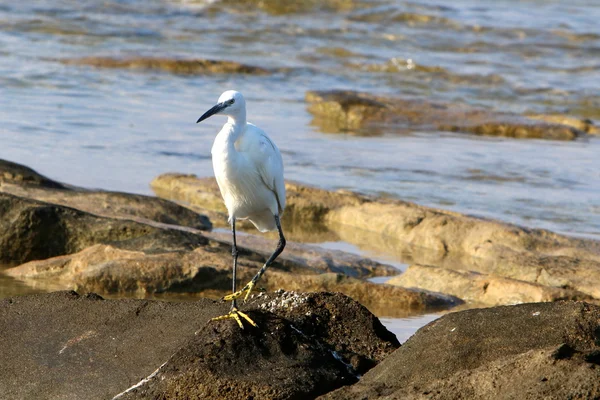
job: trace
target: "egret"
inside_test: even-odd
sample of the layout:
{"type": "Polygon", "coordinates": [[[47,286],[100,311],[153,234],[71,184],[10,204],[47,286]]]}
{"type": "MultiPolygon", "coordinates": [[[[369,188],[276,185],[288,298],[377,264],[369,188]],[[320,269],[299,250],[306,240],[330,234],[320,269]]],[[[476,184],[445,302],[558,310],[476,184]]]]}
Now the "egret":
{"type": "Polygon", "coordinates": [[[244,97],[238,91],[230,90],[224,92],[219,98],[217,104],[204,113],[197,121],[197,124],[213,115],[221,114],[229,118],[217,135],[211,150],[214,173],[223,199],[228,211],[228,221],[232,229],[233,284],[232,294],[224,297],[226,301],[232,300],[231,310],[228,315],[213,318],[213,320],[233,318],[243,330],[242,317],[254,326],[258,326],[250,317],[238,309],[236,300],[245,294],[245,303],[256,283],[284,249],[286,242],[281,226],[280,219],[286,203],[282,156],[278,148],[265,132],[258,127],[246,121],[246,106],[244,97]],[[235,226],[238,219],[249,219],[260,232],[278,230],[279,241],[275,250],[255,276],[240,290],[236,292],[236,275],[238,255],[235,226]]]}

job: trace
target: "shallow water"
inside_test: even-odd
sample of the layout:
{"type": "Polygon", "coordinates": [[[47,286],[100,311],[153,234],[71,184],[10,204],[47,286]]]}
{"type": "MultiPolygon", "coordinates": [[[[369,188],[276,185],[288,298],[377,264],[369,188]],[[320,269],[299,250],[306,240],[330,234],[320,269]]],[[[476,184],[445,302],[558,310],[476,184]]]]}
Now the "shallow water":
{"type": "MultiPolygon", "coordinates": [[[[25,164],[55,179],[76,185],[151,194],[148,184],[157,174],[173,171],[211,176],[210,147],[223,119],[215,117],[198,126],[195,121],[225,89],[236,88],[247,95],[249,119],[269,132],[283,152],[287,178],[331,189],[340,188],[400,198],[424,204],[570,234],[600,238],[600,138],[563,142],[476,137],[458,134],[413,132],[401,135],[388,132],[371,136],[321,133],[312,123],[303,98],[307,90],[338,88],[470,104],[498,111],[568,114],[597,121],[600,116],[600,4],[592,0],[562,2],[505,0],[494,2],[416,0],[409,2],[379,0],[310,2],[290,14],[275,5],[283,2],[223,1],[210,2],[177,0],[39,1],[0,3],[0,157],[25,164]],[[93,56],[137,56],[174,58],[204,58],[236,61],[268,68],[288,68],[270,75],[191,75],[66,65],[56,60],[93,56]]],[[[387,254],[368,254],[383,259],[391,259],[387,254]]]]}

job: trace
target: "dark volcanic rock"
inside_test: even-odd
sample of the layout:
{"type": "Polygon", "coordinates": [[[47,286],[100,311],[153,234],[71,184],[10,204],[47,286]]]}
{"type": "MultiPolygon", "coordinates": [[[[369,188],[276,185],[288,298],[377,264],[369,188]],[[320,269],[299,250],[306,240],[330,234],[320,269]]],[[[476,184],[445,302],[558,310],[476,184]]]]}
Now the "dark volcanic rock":
{"type": "Polygon", "coordinates": [[[207,326],[171,358],[147,384],[120,397],[124,399],[277,399],[307,399],[357,381],[357,377],[329,350],[303,334],[287,321],[269,313],[248,313],[259,324],[259,328],[241,330],[233,321],[219,326],[207,326]]]}
{"type": "Polygon", "coordinates": [[[362,374],[382,360],[400,345],[396,337],[386,329],[372,313],[359,303],[338,293],[325,293],[298,294],[294,292],[285,292],[279,291],[277,297],[272,296],[261,299],[260,309],[267,310],[287,319],[302,330],[305,335],[318,338],[329,346],[350,363],[357,373],[362,374]],[[356,340],[355,335],[361,336],[361,340],[356,340]]]}
{"type": "Polygon", "coordinates": [[[558,302],[554,303],[533,303],[524,305],[473,310],[448,314],[421,329],[400,348],[367,374],[355,385],[331,393],[323,397],[327,399],[423,399],[445,399],[468,398],[485,399],[600,398],[600,367],[598,356],[600,349],[600,307],[580,302],[558,302]]]}
{"type": "Polygon", "coordinates": [[[359,370],[366,370],[399,346],[397,341],[365,308],[339,294],[328,293],[264,295],[249,307],[248,313],[259,325],[258,329],[247,325],[243,331],[231,320],[208,322],[210,318],[227,312],[230,305],[205,299],[194,302],[169,302],[138,300],[104,300],[96,295],[79,296],[74,292],[57,292],[49,294],[17,297],[0,301],[0,353],[4,357],[0,367],[0,393],[11,399],[51,398],[70,399],[109,399],[121,394],[120,398],[195,399],[200,398],[253,399],[306,399],[356,381],[357,370],[351,365],[353,357],[363,360],[359,370]],[[308,330],[313,322],[305,317],[310,310],[314,315],[316,329],[308,330]]]}
{"type": "Polygon", "coordinates": [[[400,345],[397,340],[367,309],[356,302],[340,294],[324,293],[297,294],[293,292],[280,292],[274,295],[261,296],[254,304],[260,311],[248,313],[259,325],[258,329],[250,327],[242,332],[231,320],[205,327],[192,341],[177,353],[148,382],[126,394],[123,398],[134,399],[162,398],[177,399],[235,399],[239,398],[292,399],[303,399],[312,398],[341,386],[356,382],[357,374],[366,372],[400,345]]]}

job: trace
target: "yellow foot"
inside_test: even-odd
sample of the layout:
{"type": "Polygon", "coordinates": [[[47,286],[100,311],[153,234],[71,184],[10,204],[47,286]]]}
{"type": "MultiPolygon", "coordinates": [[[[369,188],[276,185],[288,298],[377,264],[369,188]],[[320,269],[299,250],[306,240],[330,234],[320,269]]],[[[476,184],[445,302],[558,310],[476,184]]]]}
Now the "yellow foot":
{"type": "Polygon", "coordinates": [[[240,311],[236,308],[233,308],[229,313],[229,314],[213,318],[210,320],[215,321],[222,320],[231,318],[235,320],[237,322],[241,329],[244,329],[240,316],[246,320],[248,322],[255,327],[259,326],[246,314],[240,311]]]}
{"type": "Polygon", "coordinates": [[[246,302],[249,297],[249,296],[253,289],[255,284],[251,281],[242,289],[236,292],[229,295],[223,297],[223,300],[227,301],[231,301],[240,298],[246,291],[246,294],[244,298],[244,302],[246,302]]]}

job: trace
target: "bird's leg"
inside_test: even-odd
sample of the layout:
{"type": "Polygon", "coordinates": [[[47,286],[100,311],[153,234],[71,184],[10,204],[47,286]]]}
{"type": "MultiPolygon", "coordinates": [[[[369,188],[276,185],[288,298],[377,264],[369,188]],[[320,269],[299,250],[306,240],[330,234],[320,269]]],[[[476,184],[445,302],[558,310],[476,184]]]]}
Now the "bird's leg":
{"type": "Polygon", "coordinates": [[[244,286],[240,291],[235,292],[230,295],[224,297],[223,300],[231,300],[235,301],[236,299],[241,297],[245,293],[244,302],[247,300],[256,283],[260,279],[267,269],[281,253],[285,249],[286,241],[282,231],[279,217],[280,216],[276,215],[274,216],[279,235],[279,241],[276,249],[259,271],[252,279],[249,283],[244,286]]]}
{"type": "MultiPolygon", "coordinates": [[[[236,277],[237,267],[238,253],[236,239],[235,222],[236,224],[235,218],[232,218],[232,257],[233,261],[232,284],[232,293],[236,293],[236,277]]],[[[236,299],[232,299],[232,310],[237,309],[236,299]]]]}
{"type": "MultiPolygon", "coordinates": [[[[240,316],[246,320],[252,325],[256,327],[258,326],[248,315],[238,310],[237,307],[236,298],[233,298],[231,308],[229,314],[213,318],[212,319],[213,321],[227,319],[232,318],[237,322],[241,329],[244,329],[241,321],[240,316]]],[[[232,249],[233,267],[232,292],[235,293],[236,291],[236,277],[237,265],[238,253],[236,241],[235,224],[235,219],[233,219],[232,224],[232,228],[233,242],[232,249]]]]}

